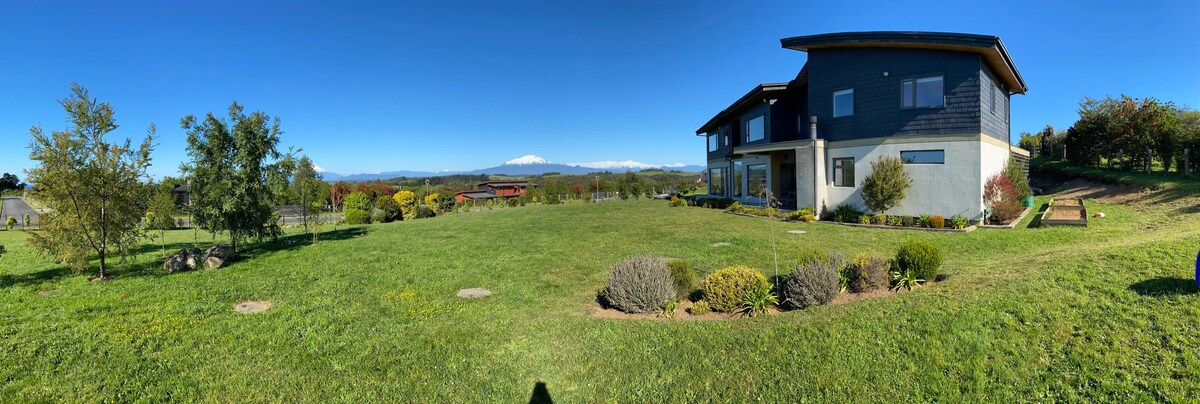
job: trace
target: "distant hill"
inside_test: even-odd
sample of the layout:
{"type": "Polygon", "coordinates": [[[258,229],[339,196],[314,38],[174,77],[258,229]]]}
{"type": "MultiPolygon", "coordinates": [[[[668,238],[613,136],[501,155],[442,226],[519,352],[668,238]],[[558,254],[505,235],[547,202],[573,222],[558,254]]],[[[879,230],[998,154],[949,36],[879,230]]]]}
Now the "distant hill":
{"type": "Polygon", "coordinates": [[[554,163],[534,155],[526,155],[506,162],[498,166],[467,171],[456,171],[434,172],[401,170],[376,173],[370,173],[343,175],[326,171],[321,173],[326,181],[347,181],[354,182],[382,180],[400,177],[425,177],[460,174],[501,174],[517,176],[539,175],[551,172],[573,175],[579,175],[605,171],[615,172],[638,171],[653,169],[674,170],[688,172],[699,172],[704,170],[704,166],[675,164],[659,165],[642,163],[633,161],[606,161],[590,163],[568,164],[554,163]]]}

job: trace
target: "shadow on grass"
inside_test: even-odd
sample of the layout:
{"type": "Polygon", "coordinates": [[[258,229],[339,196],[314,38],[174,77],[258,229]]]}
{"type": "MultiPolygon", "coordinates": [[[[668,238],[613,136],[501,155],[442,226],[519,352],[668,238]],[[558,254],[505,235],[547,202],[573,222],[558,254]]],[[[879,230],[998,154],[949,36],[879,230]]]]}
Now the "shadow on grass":
{"type": "Polygon", "coordinates": [[[57,267],[39,271],[15,275],[6,274],[0,276],[0,288],[5,288],[18,285],[33,285],[56,280],[72,275],[73,271],[65,267],[57,267]]]}
{"type": "Polygon", "coordinates": [[[545,383],[538,381],[534,387],[529,402],[531,404],[552,404],[553,402],[545,383]]]}
{"type": "Polygon", "coordinates": [[[1044,213],[1048,208],[1050,204],[1046,203],[1041,206],[1038,211],[1033,213],[1033,218],[1026,226],[1026,228],[1036,228],[1041,226],[1041,220],[1044,213]]]}
{"type": "Polygon", "coordinates": [[[1194,280],[1190,279],[1165,277],[1159,277],[1138,282],[1131,285],[1129,289],[1143,296],[1156,296],[1187,295],[1194,294],[1199,291],[1194,280]]]}

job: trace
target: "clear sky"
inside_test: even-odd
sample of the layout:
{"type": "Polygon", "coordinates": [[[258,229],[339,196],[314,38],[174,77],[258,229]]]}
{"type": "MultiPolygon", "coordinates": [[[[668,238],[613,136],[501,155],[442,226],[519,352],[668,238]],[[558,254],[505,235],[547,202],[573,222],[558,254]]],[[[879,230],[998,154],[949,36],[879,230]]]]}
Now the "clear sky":
{"type": "Polygon", "coordinates": [[[0,173],[28,169],[28,128],[40,122],[47,129],[63,129],[65,117],[56,102],[77,81],[114,106],[119,125],[116,136],[141,138],[148,123],[158,124],[160,138],[153,175],[173,174],[184,157],[184,135],[178,124],[183,115],[223,112],[232,100],[282,118],[285,146],[303,147],[319,166],[337,173],[485,168],[528,153],[565,163],[631,159],[642,162],[703,164],[705,145],[694,129],[758,83],[793,79],[807,55],[780,47],[779,38],[818,33],[866,30],[910,30],[978,33],[1001,36],[1030,88],[1026,96],[1013,96],[1013,132],[1038,130],[1047,123],[1063,129],[1074,122],[1078,99],[1125,93],[1200,107],[1200,2],[982,2],[978,3],[685,1],[452,2],[154,1],[132,2],[0,1],[0,173]]]}

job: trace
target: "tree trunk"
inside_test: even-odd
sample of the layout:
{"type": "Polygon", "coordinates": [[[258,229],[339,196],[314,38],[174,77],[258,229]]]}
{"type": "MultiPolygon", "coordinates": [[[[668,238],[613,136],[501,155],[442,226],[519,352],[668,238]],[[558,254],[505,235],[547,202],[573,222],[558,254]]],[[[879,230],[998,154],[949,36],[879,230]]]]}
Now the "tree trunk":
{"type": "Polygon", "coordinates": [[[99,251],[99,259],[100,263],[99,270],[99,275],[97,280],[103,280],[106,275],[106,256],[104,251],[99,251]]]}

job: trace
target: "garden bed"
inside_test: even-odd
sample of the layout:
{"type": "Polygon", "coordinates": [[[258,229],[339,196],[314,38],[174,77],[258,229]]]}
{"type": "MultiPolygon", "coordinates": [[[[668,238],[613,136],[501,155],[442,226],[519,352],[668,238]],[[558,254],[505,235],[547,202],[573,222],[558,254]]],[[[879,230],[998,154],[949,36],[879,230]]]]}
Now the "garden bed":
{"type": "Polygon", "coordinates": [[[969,226],[962,229],[948,228],[936,228],[913,226],[897,226],[872,224],[850,223],[832,221],[827,222],[837,224],[854,227],[887,229],[904,230],[912,230],[936,232],[951,232],[964,233],[973,231],[978,227],[974,225],[969,226]]]}
{"type": "Polygon", "coordinates": [[[1043,214],[1041,221],[1041,225],[1046,226],[1074,226],[1087,227],[1087,210],[1083,203],[1081,198],[1052,198],[1047,209],[1043,214]]]}
{"type": "MultiPolygon", "coordinates": [[[[689,311],[694,302],[686,300],[680,302],[673,318],[669,318],[659,313],[626,313],[611,307],[606,307],[598,303],[593,303],[590,308],[592,317],[606,319],[670,320],[693,321],[697,320],[702,321],[734,320],[749,317],[740,313],[711,312],[701,315],[693,315],[689,311]]],[[[839,292],[833,300],[825,305],[838,305],[879,298],[883,298],[909,292],[909,290],[878,289],[869,291],[856,293],[847,291],[839,292]]],[[[773,315],[796,310],[784,308],[772,307],[766,315],[773,315]]],[[[936,285],[938,281],[929,281],[914,289],[914,290],[936,285]]]]}
{"type": "Polygon", "coordinates": [[[1013,229],[1025,218],[1027,214],[1034,209],[1030,207],[1024,209],[1021,214],[1017,216],[1014,220],[1006,224],[994,225],[996,224],[985,224],[981,223],[977,226],[982,228],[1001,229],[1013,229]]]}

